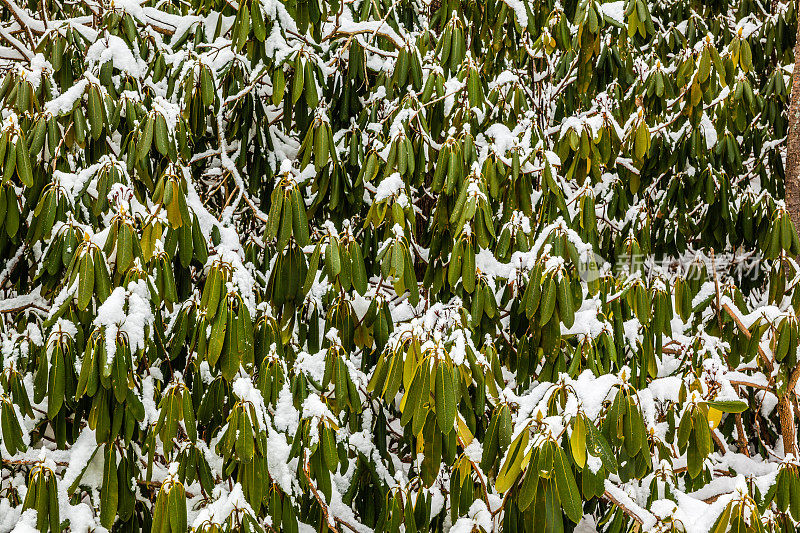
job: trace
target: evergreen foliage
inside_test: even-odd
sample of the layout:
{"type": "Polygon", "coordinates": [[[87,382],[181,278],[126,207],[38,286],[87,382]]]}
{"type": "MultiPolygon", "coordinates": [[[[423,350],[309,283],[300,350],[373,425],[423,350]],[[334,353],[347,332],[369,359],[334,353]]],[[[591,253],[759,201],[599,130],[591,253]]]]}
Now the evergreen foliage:
{"type": "Polygon", "coordinates": [[[800,241],[784,204],[783,159],[797,14],[794,2],[779,0],[433,0],[41,0],[0,0],[0,283],[5,299],[0,300],[0,531],[308,532],[571,531],[580,526],[611,532],[793,532],[800,522],[800,461],[797,452],[800,241]]]}

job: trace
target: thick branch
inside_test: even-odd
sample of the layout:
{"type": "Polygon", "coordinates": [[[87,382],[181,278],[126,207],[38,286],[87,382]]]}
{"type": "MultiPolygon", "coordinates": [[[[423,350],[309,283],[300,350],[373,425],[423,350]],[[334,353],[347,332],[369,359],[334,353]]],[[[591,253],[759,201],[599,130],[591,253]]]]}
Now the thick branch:
{"type": "Polygon", "coordinates": [[[798,24],[795,48],[795,61],[792,76],[792,86],[789,113],[788,117],[789,121],[785,173],[786,204],[795,227],[800,223],[800,99],[800,17],[798,17],[798,24]]]}

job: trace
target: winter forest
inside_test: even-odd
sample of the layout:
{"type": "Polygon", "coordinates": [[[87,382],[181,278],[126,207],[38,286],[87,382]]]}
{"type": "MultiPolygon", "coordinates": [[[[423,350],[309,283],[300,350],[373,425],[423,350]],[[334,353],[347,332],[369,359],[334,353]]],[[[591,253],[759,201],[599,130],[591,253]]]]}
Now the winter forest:
{"type": "Polygon", "coordinates": [[[436,532],[791,533],[800,528],[800,384],[800,51],[796,0],[0,0],[0,532],[302,533],[436,532]]]}

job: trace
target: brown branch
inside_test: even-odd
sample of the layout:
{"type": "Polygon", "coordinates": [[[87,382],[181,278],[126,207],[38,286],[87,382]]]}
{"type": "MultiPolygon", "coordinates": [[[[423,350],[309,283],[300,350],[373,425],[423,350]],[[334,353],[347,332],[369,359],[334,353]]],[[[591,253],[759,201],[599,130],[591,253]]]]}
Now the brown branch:
{"type": "MultiPolygon", "coordinates": [[[[797,383],[800,378],[800,365],[796,365],[793,370],[786,388],[782,393],[777,394],[778,398],[778,408],[784,451],[786,455],[796,453],[795,438],[796,429],[795,420],[795,413],[791,402],[791,398],[797,383]]],[[[768,380],[773,392],[775,386],[773,376],[774,366],[761,347],[759,342],[757,349],[759,356],[767,369],[768,373],[768,380]]],[[[723,304],[723,309],[732,317],[742,333],[749,339],[751,335],[749,331],[728,304],[723,304]]],[[[740,431],[738,423],[736,432],[740,431]]]]}
{"type": "Polygon", "coordinates": [[[719,436],[716,431],[712,430],[711,435],[712,439],[720,451],[723,455],[727,453],[728,449],[725,444],[719,436]]]}
{"type": "MultiPolygon", "coordinates": [[[[732,310],[728,303],[726,303],[721,306],[734,321],[741,332],[745,335],[747,339],[751,339],[751,334],[749,330],[740,319],[737,313],[732,310]]],[[[771,386],[774,387],[774,380],[772,376],[774,370],[774,366],[772,362],[758,343],[757,347],[758,353],[767,370],[767,377],[771,386]]]]}
{"type": "MultiPolygon", "coordinates": [[[[155,481],[140,480],[136,480],[137,484],[141,486],[145,487],[151,490],[159,490],[163,484],[163,482],[155,481]]],[[[193,498],[195,495],[189,492],[185,492],[186,498],[193,498]]]]}
{"type": "MultiPolygon", "coordinates": [[[[330,529],[336,533],[339,531],[332,525],[331,516],[329,513],[328,507],[323,497],[319,493],[311,478],[308,470],[309,464],[305,463],[302,470],[311,491],[318,503],[330,529]]],[[[333,516],[333,521],[347,527],[347,528],[356,533],[360,533],[358,529],[343,519],[333,516]]]]}
{"type": "Polygon", "coordinates": [[[29,302],[15,307],[0,309],[0,314],[7,313],[14,313],[26,310],[31,308],[45,312],[49,312],[50,309],[43,307],[37,302],[29,302]]]}
{"type": "Polygon", "coordinates": [[[358,29],[349,31],[338,27],[322,39],[323,42],[339,36],[345,36],[350,37],[361,34],[368,34],[377,35],[385,38],[394,44],[398,49],[404,46],[402,42],[397,42],[393,36],[386,32],[376,29],[374,32],[369,29],[358,29]]]}
{"type": "Polygon", "coordinates": [[[6,32],[5,28],[0,27],[0,36],[22,55],[24,59],[31,60],[33,56],[31,51],[25,48],[22,43],[10,34],[6,32]]]}
{"type": "Polygon", "coordinates": [[[787,393],[791,395],[797,385],[798,381],[800,378],[800,363],[794,367],[794,368],[788,382],[787,387],[787,393]]]}
{"type": "MultiPolygon", "coordinates": [[[[32,49],[35,49],[36,43],[32,34],[31,30],[30,25],[26,23],[19,14],[19,12],[22,8],[10,0],[2,0],[19,24],[21,28],[26,34],[29,40],[29,43],[32,49]]],[[[29,60],[32,56],[28,56],[29,60]]]]}
{"type": "Polygon", "coordinates": [[[618,500],[606,489],[603,494],[603,498],[615,505],[620,509],[627,515],[635,521],[640,525],[644,523],[642,518],[638,516],[638,514],[626,506],[618,500]]]}
{"type": "MultiPolygon", "coordinates": [[[[18,12],[18,10],[23,9],[11,0],[0,0],[5,4],[12,13],[17,22],[21,27],[21,31],[25,31],[31,41],[31,45],[35,47],[34,33],[39,35],[44,34],[56,26],[67,23],[75,23],[84,19],[84,17],[79,17],[75,19],[71,19],[48,21],[44,12],[42,14],[45,18],[41,20],[29,15],[32,20],[37,23],[41,27],[33,27],[23,21],[18,12]]],[[[172,24],[158,19],[148,14],[145,14],[146,20],[142,21],[156,32],[169,36],[175,34],[176,28],[172,24]]],[[[100,18],[103,6],[92,2],[84,1],[83,4],[95,16],[100,18]]],[[[121,11],[121,9],[112,9],[112,11],[121,11]]]]}
{"type": "Polygon", "coordinates": [[[786,206],[796,229],[800,223],[800,87],[800,16],[797,22],[797,35],[794,52],[795,60],[792,76],[792,84],[790,102],[788,113],[788,132],[786,146],[785,180],[786,206]]]}
{"type": "MultiPolygon", "coordinates": [[[[788,116],[788,131],[786,147],[785,180],[786,203],[791,219],[796,230],[800,221],[800,17],[798,17],[794,52],[795,60],[792,75],[792,86],[788,116]]],[[[800,375],[796,366],[789,380],[790,385],[779,397],[778,406],[785,454],[791,453],[796,454],[795,439],[795,415],[791,400],[794,388],[800,375]]]]}
{"type": "MultiPolygon", "coordinates": [[[[712,269],[714,273],[714,277],[716,296],[716,313],[719,326],[720,336],[722,333],[723,327],[721,303],[721,296],[720,287],[717,269],[715,265],[715,257],[713,247],[710,251],[712,264],[712,269]]],[[[750,457],[748,442],[745,436],[741,413],[735,413],[735,419],[737,434],[738,446],[741,452],[750,457]]],[[[735,370],[726,355],[725,362],[730,370],[735,370]]],[[[734,390],[739,394],[739,388],[734,386],[734,390]]],[[[730,313],[730,307],[726,308],[730,313]]]]}
{"type": "MultiPolygon", "coordinates": [[[[42,460],[18,460],[2,459],[2,464],[9,466],[34,466],[42,464],[42,460]]],[[[69,462],[55,462],[55,465],[65,467],[69,466],[69,462]]]]}
{"type": "Polygon", "coordinates": [[[771,392],[773,391],[773,389],[765,385],[760,384],[748,381],[737,379],[729,379],[728,381],[735,386],[743,386],[755,388],[766,391],[771,392]]]}

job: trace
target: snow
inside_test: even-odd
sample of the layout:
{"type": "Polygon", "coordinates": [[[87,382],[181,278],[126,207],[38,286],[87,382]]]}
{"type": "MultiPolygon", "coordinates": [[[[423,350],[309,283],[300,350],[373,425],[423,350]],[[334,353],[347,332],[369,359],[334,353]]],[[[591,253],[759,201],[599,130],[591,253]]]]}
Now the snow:
{"type": "Polygon", "coordinates": [[[610,480],[606,479],[605,482],[605,490],[613,496],[615,500],[616,500],[633,512],[642,520],[642,529],[646,531],[654,527],[657,521],[656,517],[635,502],[625,491],[613,484],[610,480]]]}
{"type": "Polygon", "coordinates": [[[192,529],[199,529],[204,523],[221,525],[233,514],[247,513],[252,516],[256,515],[244,496],[241,485],[237,482],[228,493],[221,484],[216,486],[210,502],[206,507],[201,508],[192,524],[192,529]]]}
{"type": "MultiPolygon", "coordinates": [[[[105,155],[96,163],[76,172],[67,172],[56,170],[53,173],[56,183],[60,186],[63,191],[63,195],[72,205],[88,187],[89,183],[97,176],[101,169],[113,166],[118,170],[122,170],[113,156],[105,155]]],[[[123,170],[122,175],[127,175],[123,170]]]]}
{"type": "Polygon", "coordinates": [[[153,109],[159,114],[164,117],[169,131],[174,131],[181,114],[181,109],[179,105],[171,102],[159,96],[153,100],[153,109]]]}
{"type": "MultiPolygon", "coordinates": [[[[86,428],[79,434],[78,438],[70,448],[69,464],[64,474],[61,482],[64,487],[69,488],[87,466],[92,456],[98,450],[94,430],[86,428]]],[[[82,482],[92,485],[92,480],[88,479],[83,479],[87,476],[83,475],[82,482]]]]}
{"type": "Polygon", "coordinates": [[[666,377],[661,377],[652,381],[648,386],[648,390],[653,394],[654,399],[664,402],[668,402],[679,403],[679,393],[682,382],[681,378],[674,376],[670,376],[666,377]]]}
{"type": "Polygon", "coordinates": [[[143,72],[146,68],[146,64],[141,59],[137,60],[124,40],[114,35],[108,34],[107,35],[93,43],[86,52],[86,59],[88,63],[95,63],[99,66],[106,62],[111,61],[114,67],[119,70],[126,73],[135,78],[140,78],[143,72]]]}
{"type": "Polygon", "coordinates": [[[254,387],[251,377],[245,376],[239,376],[234,382],[232,388],[234,394],[241,400],[249,403],[253,405],[255,412],[258,417],[259,427],[263,428],[267,425],[266,415],[266,411],[263,398],[260,391],[254,387]]]}
{"type": "Polygon", "coordinates": [[[717,142],[717,133],[715,127],[713,123],[708,117],[704,112],[700,122],[700,127],[704,135],[706,143],[706,146],[709,150],[715,146],[717,142]]]}
{"type": "MultiPolygon", "coordinates": [[[[41,53],[37,53],[30,61],[30,70],[25,71],[25,78],[30,82],[34,89],[38,89],[42,79],[42,76],[53,72],[52,66],[50,64],[41,53]]],[[[25,66],[20,65],[21,70],[23,70],[25,66]]]]}
{"type": "Polygon", "coordinates": [[[679,518],[686,528],[688,533],[703,533],[709,531],[714,522],[727,504],[730,499],[721,498],[710,505],[677,491],[676,495],[678,502],[678,506],[675,512],[675,518],[679,518]]]}
{"type": "Polygon", "coordinates": [[[336,418],[327,406],[321,400],[319,395],[311,394],[304,400],[302,407],[302,413],[301,417],[304,419],[326,419],[331,421],[336,420],[336,418]]]}
{"type": "Polygon", "coordinates": [[[15,526],[11,530],[10,528],[11,533],[38,533],[39,529],[36,527],[37,521],[37,512],[34,508],[25,510],[19,517],[15,526]]]}
{"type": "Polygon", "coordinates": [[[147,337],[145,329],[151,325],[154,318],[151,310],[149,290],[143,279],[130,282],[128,288],[116,287],[108,298],[98,309],[94,324],[104,328],[107,356],[107,365],[111,366],[116,351],[118,334],[124,335],[132,353],[144,348],[147,337]]]}
{"type": "Polygon", "coordinates": [[[619,377],[609,374],[600,376],[595,378],[592,372],[587,369],[582,372],[574,383],[574,388],[580,401],[583,412],[591,419],[597,418],[601,411],[603,402],[607,399],[611,400],[613,397],[610,393],[613,387],[617,386],[620,382],[619,377]]]}
{"type": "Polygon", "coordinates": [[[711,281],[707,281],[703,284],[698,292],[691,302],[691,306],[694,308],[702,302],[711,296],[716,293],[716,285],[713,280],[711,281]]]}
{"type": "Polygon", "coordinates": [[[518,24],[524,29],[528,27],[528,19],[526,7],[526,4],[520,0],[503,0],[513,11],[517,19],[518,24]]]}
{"type": "Polygon", "coordinates": [[[596,299],[585,299],[581,309],[575,312],[574,322],[571,328],[566,328],[562,323],[561,328],[563,336],[574,335],[595,339],[604,332],[612,333],[611,325],[606,322],[599,320],[598,316],[602,303],[596,299]]]}
{"type": "Polygon", "coordinates": [[[298,428],[300,416],[293,404],[291,391],[287,385],[279,391],[275,412],[273,416],[273,423],[277,429],[290,435],[294,435],[298,428]]]}
{"type": "Polygon", "coordinates": [[[344,16],[338,17],[335,23],[326,23],[323,27],[323,33],[331,35],[336,33],[353,34],[369,34],[370,36],[379,35],[390,40],[397,46],[401,48],[405,40],[393,28],[383,21],[368,21],[354,22],[347,11],[344,16]]]}
{"type": "Polygon", "coordinates": [[[374,201],[376,203],[391,197],[399,195],[404,189],[405,185],[402,178],[399,173],[396,172],[385,178],[379,183],[375,194],[374,201]]]}
{"type": "Polygon", "coordinates": [[[76,104],[82,97],[89,83],[87,79],[81,79],[57,97],[46,102],[44,108],[46,113],[52,116],[60,116],[68,113],[72,111],[76,104]]]}
{"type": "Polygon", "coordinates": [[[505,124],[499,123],[495,123],[488,127],[485,132],[485,135],[493,139],[494,148],[496,153],[505,155],[504,154],[516,146],[518,142],[517,138],[505,124]]]}
{"type": "Polygon", "coordinates": [[[577,525],[576,524],[575,533],[597,533],[595,522],[593,517],[589,515],[585,515],[577,525]]]}
{"type": "Polygon", "coordinates": [[[624,13],[626,4],[625,0],[618,0],[611,2],[607,2],[600,5],[601,10],[603,15],[620,24],[626,24],[624,13]]]}
{"type": "Polygon", "coordinates": [[[20,295],[15,297],[0,299],[0,313],[16,309],[21,309],[34,306],[42,309],[47,310],[49,306],[48,302],[41,296],[41,285],[35,288],[28,294],[20,295]]]}
{"type": "MultiPolygon", "coordinates": [[[[0,278],[6,280],[0,308],[10,326],[15,308],[31,307],[26,323],[0,329],[4,377],[41,349],[47,355],[58,337],[73,348],[77,373],[84,362],[85,337],[93,327],[102,330],[109,365],[123,337],[128,341],[138,363],[131,388],[142,400],[145,416],[139,428],[146,432],[159,418],[158,400],[172,388],[183,384],[196,364],[195,384],[211,385],[219,374],[187,339],[187,358],[167,363],[148,351],[155,324],[168,324],[166,336],[173,334],[179,313],[196,308],[202,289],[194,282],[218,264],[232,271],[227,289],[240,295],[253,317],[275,317],[285,329],[285,311],[268,304],[265,284],[276,258],[261,239],[268,204],[247,188],[254,166],[241,164],[248,146],[259,145],[270,170],[265,180],[287,179],[300,187],[306,208],[317,210],[307,257],[322,235],[408,239],[414,260],[441,266],[435,251],[420,247],[415,231],[392,222],[366,229],[356,208],[340,217],[315,201],[323,194],[314,165],[299,169],[300,132],[282,121],[282,106],[272,104],[271,66],[284,64],[291,92],[291,62],[298,53],[319,70],[318,89],[339,91],[348,58],[344,43],[358,42],[364,50],[364,69],[371,77],[394,74],[401,47],[421,59],[423,81],[437,79],[436,97],[447,115],[458,113],[475,117],[436,136],[421,130],[430,110],[417,92],[397,94],[388,83],[367,87],[353,104],[366,111],[333,134],[338,159],[346,160],[350,130],[364,148],[387,156],[392,141],[409,134],[422,141],[425,161],[431,161],[443,143],[463,143],[467,133],[474,136],[476,158],[466,170],[465,193],[488,204],[498,227],[511,231],[520,244],[507,262],[497,258],[495,245],[476,247],[475,262],[498,302],[498,318],[485,339],[463,318],[474,296],[453,294],[448,302],[424,290],[416,307],[397,294],[375,268],[365,296],[341,290],[318,274],[303,306],[318,305],[320,331],[333,347],[317,351],[304,344],[294,320],[277,341],[291,346],[291,356],[279,359],[273,344],[266,355],[287,377],[274,405],[266,402],[253,379],[254,369],[242,368],[225,390],[230,400],[250,403],[268,442],[267,463],[271,479],[294,501],[304,493],[297,475],[306,456],[289,459],[292,441],[307,423],[314,443],[320,423],[335,426],[337,443],[361,457],[387,489],[428,496],[433,514],[449,510],[449,469],[443,467],[433,488],[416,487],[417,465],[396,453],[403,428],[387,401],[365,391],[373,371],[365,349],[344,350],[342,336],[326,316],[333,297],[351,305],[359,328],[373,300],[387,306],[394,323],[387,350],[406,350],[412,336],[425,357],[448,356],[471,388],[476,370],[498,380],[487,393],[487,412],[506,402],[511,406],[514,435],[536,420],[540,435],[561,436],[579,412],[598,425],[608,403],[630,380],[630,369],[598,376],[587,368],[573,378],[563,372],[552,383],[531,379],[523,386],[505,366],[493,377],[491,349],[506,350],[505,341],[525,334],[526,323],[516,330],[515,300],[537,264],[559,276],[582,271],[546,240],[564,234],[584,261],[595,257],[594,236],[576,232],[581,197],[593,196],[600,235],[635,235],[654,215],[642,207],[662,201],[664,181],[654,180],[623,204],[624,216],[609,215],[608,208],[628,173],[640,173],[625,144],[614,165],[603,166],[599,183],[593,178],[580,185],[565,180],[558,153],[565,137],[586,131],[594,138],[605,127],[622,139],[651,109],[627,109],[640,97],[636,82],[620,97],[614,90],[586,96],[585,106],[572,112],[560,106],[560,91],[574,83],[576,73],[563,69],[564,51],[525,50],[543,66],[535,75],[509,65],[481,72],[486,86],[499,97],[480,110],[466,109],[464,70],[482,65],[471,46],[461,69],[442,68],[433,50],[418,56],[416,43],[428,32],[438,41],[440,31],[423,15],[419,24],[396,24],[392,9],[385,19],[353,21],[358,4],[347,4],[322,22],[321,34],[300,31],[281,0],[258,0],[270,28],[262,55],[236,51],[229,40],[235,17],[211,10],[203,15],[169,13],[142,0],[114,0],[112,9],[134,17],[150,51],[162,54],[172,77],[155,82],[138,46],[129,47],[123,37],[95,31],[96,18],[88,15],[48,24],[10,0],[6,1],[12,20],[0,23],[8,47],[0,47],[0,56],[19,55],[15,71],[39,89],[51,87],[53,95],[42,95],[44,117],[62,117],[57,134],[65,137],[73,108],[83,106],[88,87],[134,102],[143,113],[163,115],[173,140],[186,103],[181,83],[204,65],[212,70],[222,110],[208,113],[207,138],[183,164],[155,165],[157,172],[174,172],[187,182],[187,205],[210,249],[207,263],[190,267],[192,295],[168,310],[152,293],[153,275],[116,287],[95,312],[55,314],[75,296],[77,285],[46,277],[27,284],[10,279],[21,264],[41,273],[42,258],[59,243],[56,237],[22,246],[4,261],[0,278]],[[507,196],[489,197],[481,167],[488,157],[510,166],[514,152],[520,156],[522,174],[538,183],[548,163],[567,205],[563,218],[543,217],[549,200],[536,186],[530,192],[531,213],[507,196]],[[73,31],[75,39],[85,38],[85,62],[66,88],[43,54],[16,50],[28,40],[20,21],[39,37],[73,31]],[[329,357],[340,357],[366,409],[355,419],[330,401],[330,390],[318,390],[329,357]],[[249,139],[227,138],[241,105],[251,105],[250,95],[265,119],[249,139]],[[381,410],[386,417],[389,458],[377,451],[374,416],[381,410]],[[97,80],[100,66],[114,65],[113,90],[97,80]],[[509,112],[517,88],[534,109],[509,112]],[[220,206],[211,188],[224,176],[229,179],[221,193],[229,201],[220,206]],[[227,87],[232,67],[243,71],[244,81],[227,87]],[[175,42],[195,29],[206,34],[175,47],[175,42]],[[553,394],[560,385],[567,391],[562,405],[553,394]],[[301,396],[296,379],[310,378],[301,396]]],[[[731,346],[713,334],[713,308],[685,323],[675,316],[668,350],[659,356],[657,377],[635,391],[647,426],[655,438],[666,441],[665,411],[682,412],[681,387],[696,387],[691,400],[748,398],[750,411],[768,420],[769,437],[777,427],[773,381],[751,360],[732,371],[722,361],[731,346]],[[698,373],[686,371],[686,357],[701,361],[698,373]]],[[[48,146],[38,160],[69,210],[52,235],[74,226],[98,246],[105,247],[113,215],[125,208],[140,231],[148,221],[166,222],[163,209],[152,201],[139,169],[127,173],[125,127],[108,135],[108,156],[74,146],[55,162],[48,146]],[[113,164],[124,183],[113,185],[111,209],[96,217],[89,211],[98,197],[98,177],[113,164]]],[[[666,516],[682,521],[689,533],[706,533],[724,506],[751,481],[764,494],[787,463],[778,439],[771,453],[751,458],[734,452],[733,436],[717,429],[724,444],[707,458],[712,480],[688,493],[678,471],[668,499],[649,498],[652,476],[623,483],[613,474],[604,484],[608,494],[643,519],[645,532],[666,516]]],[[[45,422],[46,399],[29,415],[14,411],[30,449],[5,460],[40,461],[57,471],[61,514],[73,531],[101,531],[95,506],[104,474],[95,432],[85,427],[68,450],[57,450],[45,422]],[[73,506],[65,491],[78,477],[88,492],[73,506]],[[44,440],[31,439],[36,427],[45,427],[44,440]]],[[[587,293],[571,327],[560,327],[563,345],[601,341],[604,334],[616,335],[608,309],[623,284],[646,282],[649,290],[669,290],[673,274],[668,266],[649,264],[646,269],[664,277],[651,282],[645,275],[618,276],[595,297],[587,293]]],[[[218,483],[208,499],[193,484],[188,523],[222,523],[232,515],[254,514],[237,483],[218,483]]],[[[428,231],[432,220],[417,200],[432,194],[425,180],[416,182],[391,171],[357,195],[367,204],[388,201],[413,210],[428,231]]],[[[488,481],[486,498],[478,497],[446,530],[456,533],[497,529],[504,499],[474,464],[475,477],[488,481]]],[[[742,163],[754,184],[736,184],[731,207],[740,207],[740,185],[766,217],[786,205],[760,186],[751,171],[787,141],[764,134],[762,150],[742,163]]],[[[759,289],[746,296],[744,313],[732,301],[724,278],[720,298],[747,328],[759,320],[776,323],[787,315],[789,300],[770,306],[759,289]]],[[[667,149],[690,133],[691,125],[678,117],[684,103],[677,93],[659,117],[646,117],[667,149]]],[[[711,88],[697,126],[708,151],[718,146],[717,127],[732,90],[711,88]]],[[[369,531],[342,500],[355,472],[352,467],[333,473],[327,516],[348,521],[356,531],[369,531]]],[[[37,514],[1,499],[0,532],[33,530],[37,514]]],[[[642,80],[655,68],[674,78],[676,61],[649,50],[631,61],[642,80]]],[[[647,329],[634,317],[623,321],[621,365],[627,363],[647,329]]],[[[216,452],[219,432],[195,444],[217,475],[226,461],[216,452]]],[[[729,20],[729,30],[749,39],[761,39],[758,16],[729,20]]],[[[157,441],[153,481],[177,474],[175,456],[164,456],[157,441]]],[[[625,25],[625,0],[596,4],[606,19],[625,25]]],[[[27,120],[6,104],[1,115],[3,131],[16,131],[27,120]]],[[[523,0],[504,0],[523,29],[529,24],[528,5],[523,0]]],[[[329,122],[340,110],[324,97],[313,116],[329,122]]],[[[484,445],[475,437],[463,451],[464,457],[479,464],[484,445]]],[[[696,306],[716,294],[716,283],[708,280],[691,303],[696,306]]],[[[2,485],[27,490],[24,472],[9,472],[2,485]]],[[[38,199],[12,181],[9,190],[26,206],[38,199]]],[[[675,231],[675,213],[658,218],[658,231],[675,231]]],[[[687,23],[655,23],[656,31],[688,31],[687,23]]],[[[738,257],[731,241],[717,249],[717,260],[738,257]]],[[[587,514],[575,529],[581,533],[596,531],[595,519],[587,514]]],[[[707,170],[688,163],[674,171],[694,178],[707,170]]],[[[661,463],[671,474],[686,463],[683,456],[661,463]]],[[[686,216],[702,221],[708,207],[701,204],[686,216]]],[[[602,459],[589,455],[586,468],[598,472],[602,459]]],[[[22,386],[33,399],[32,375],[26,373],[22,386]]],[[[762,341],[767,357],[774,333],[769,329],[762,341]]],[[[141,443],[132,444],[130,452],[142,459],[141,443]]],[[[163,252],[166,234],[153,245],[163,252]]],[[[610,46],[604,29],[600,47],[610,46]]],[[[778,65],[786,75],[793,65],[778,65]]]]}
{"type": "Polygon", "coordinates": [[[450,530],[450,533],[470,533],[480,527],[484,531],[493,531],[492,515],[486,507],[486,503],[481,499],[477,499],[471,505],[466,517],[459,518],[450,530]]]}
{"type": "MultiPolygon", "coordinates": [[[[158,422],[160,411],[156,404],[155,382],[154,382],[158,375],[156,367],[150,369],[150,373],[142,379],[142,401],[145,412],[144,420],[139,424],[142,429],[147,428],[150,424],[154,424],[158,422]]],[[[158,381],[161,381],[160,376],[158,381]]]]}
{"type": "Polygon", "coordinates": [[[289,460],[290,448],[283,435],[277,432],[271,427],[268,428],[267,451],[268,449],[267,460],[268,470],[271,477],[280,487],[285,494],[290,495],[295,493],[294,487],[296,483],[297,458],[289,460]]]}
{"type": "MultiPolygon", "coordinates": [[[[306,352],[302,352],[298,354],[296,362],[294,366],[297,371],[302,372],[310,376],[315,381],[319,383],[323,382],[327,352],[326,350],[321,350],[313,355],[306,352]]],[[[363,313],[367,313],[365,309],[363,313]]]]}

